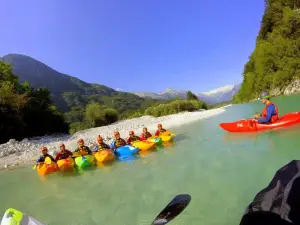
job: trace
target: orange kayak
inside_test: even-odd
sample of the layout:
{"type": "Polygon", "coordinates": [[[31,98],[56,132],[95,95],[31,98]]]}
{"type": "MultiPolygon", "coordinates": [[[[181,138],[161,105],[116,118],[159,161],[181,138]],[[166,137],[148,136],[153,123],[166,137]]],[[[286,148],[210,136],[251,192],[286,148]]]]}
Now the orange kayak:
{"type": "Polygon", "coordinates": [[[266,130],[271,129],[280,128],[290,126],[295,124],[300,123],[300,112],[295,112],[291,113],[288,113],[280,117],[276,122],[269,124],[260,124],[256,122],[251,119],[246,120],[242,120],[234,122],[226,123],[221,123],[219,126],[223,129],[229,132],[253,132],[266,130]]]}
{"type": "Polygon", "coordinates": [[[57,161],[57,164],[60,171],[73,171],[75,162],[74,163],[74,159],[70,158],[66,158],[68,159],[62,159],[57,161]]]}
{"type": "Polygon", "coordinates": [[[111,152],[113,151],[107,150],[101,150],[100,152],[96,152],[94,155],[97,161],[102,163],[107,162],[114,160],[115,157],[113,153],[111,152]]]}
{"type": "Polygon", "coordinates": [[[37,167],[37,171],[40,175],[44,176],[42,175],[47,175],[55,172],[59,169],[58,168],[57,164],[51,161],[50,163],[40,163],[37,167]]]}

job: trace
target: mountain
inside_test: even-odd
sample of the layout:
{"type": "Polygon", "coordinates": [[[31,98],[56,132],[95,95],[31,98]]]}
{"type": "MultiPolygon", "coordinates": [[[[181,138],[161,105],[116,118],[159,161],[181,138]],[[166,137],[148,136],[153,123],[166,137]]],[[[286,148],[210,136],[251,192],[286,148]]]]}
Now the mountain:
{"type": "Polygon", "coordinates": [[[77,106],[84,106],[90,102],[98,102],[117,109],[121,113],[127,110],[133,110],[153,104],[154,100],[142,98],[134,94],[130,93],[117,91],[109,87],[103,85],[87,83],[79,79],[69,75],[61,73],[41,62],[28,56],[19,54],[9,54],[0,58],[2,61],[11,65],[13,70],[13,73],[19,77],[20,82],[28,81],[33,88],[48,88],[51,92],[51,96],[55,104],[63,111],[67,111],[71,108],[77,106]]]}
{"type": "MultiPolygon", "coordinates": [[[[213,104],[217,104],[219,103],[231,101],[233,97],[239,90],[241,86],[241,84],[237,84],[235,85],[229,85],[219,88],[206,92],[200,93],[196,93],[197,97],[208,104],[212,105],[213,104]]],[[[179,91],[171,89],[167,89],[164,91],[159,93],[143,92],[135,92],[133,93],[141,97],[149,97],[155,99],[163,99],[165,100],[175,98],[186,98],[187,91],[179,91]]]]}

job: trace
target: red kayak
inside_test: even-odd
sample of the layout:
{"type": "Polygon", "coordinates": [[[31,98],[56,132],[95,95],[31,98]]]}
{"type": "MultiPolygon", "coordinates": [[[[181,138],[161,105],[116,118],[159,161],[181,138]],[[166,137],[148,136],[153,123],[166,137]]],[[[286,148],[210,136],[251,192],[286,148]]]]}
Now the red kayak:
{"type": "Polygon", "coordinates": [[[276,122],[269,124],[259,124],[251,119],[238,121],[229,123],[222,123],[221,122],[220,127],[229,132],[252,132],[265,130],[277,128],[286,127],[295,124],[300,123],[300,112],[294,112],[292,113],[288,113],[280,117],[276,122]]]}

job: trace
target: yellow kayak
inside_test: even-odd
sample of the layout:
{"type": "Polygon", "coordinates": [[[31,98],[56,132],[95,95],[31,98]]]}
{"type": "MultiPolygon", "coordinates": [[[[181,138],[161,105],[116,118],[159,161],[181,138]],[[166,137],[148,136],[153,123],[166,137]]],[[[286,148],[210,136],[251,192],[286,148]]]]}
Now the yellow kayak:
{"type": "Polygon", "coordinates": [[[168,142],[172,140],[174,136],[177,136],[169,131],[167,131],[162,133],[158,136],[162,139],[163,142],[168,142]]]}
{"type": "Polygon", "coordinates": [[[70,158],[66,158],[68,159],[62,159],[57,161],[57,164],[60,171],[73,171],[74,166],[75,164],[74,159],[70,158]]]}
{"type": "Polygon", "coordinates": [[[113,153],[111,152],[113,151],[107,150],[101,150],[100,152],[96,152],[94,155],[97,161],[102,163],[111,161],[115,159],[115,157],[113,153]]]}
{"type": "Polygon", "coordinates": [[[145,141],[133,141],[135,142],[131,142],[131,145],[141,150],[142,151],[144,151],[150,149],[156,145],[156,143],[155,142],[145,141]]]}

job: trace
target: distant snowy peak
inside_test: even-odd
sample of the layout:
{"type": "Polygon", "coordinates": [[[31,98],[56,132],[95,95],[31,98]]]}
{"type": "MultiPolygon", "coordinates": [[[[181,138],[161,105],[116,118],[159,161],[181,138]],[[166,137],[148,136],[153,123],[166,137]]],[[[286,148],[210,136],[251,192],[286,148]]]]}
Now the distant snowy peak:
{"type": "MultiPolygon", "coordinates": [[[[215,104],[223,102],[231,101],[233,96],[234,95],[239,91],[241,84],[238,84],[234,85],[229,85],[225,86],[205,92],[195,94],[199,97],[198,98],[204,101],[209,104],[215,104]]],[[[155,99],[170,99],[178,97],[182,98],[186,98],[187,91],[180,91],[169,88],[164,91],[159,93],[143,92],[135,92],[133,93],[141,97],[149,97],[155,99]]]]}
{"type": "Polygon", "coordinates": [[[207,92],[202,92],[202,94],[208,95],[220,93],[227,92],[229,92],[234,89],[235,85],[226,85],[228,86],[224,86],[216,89],[211,90],[207,92]]]}

